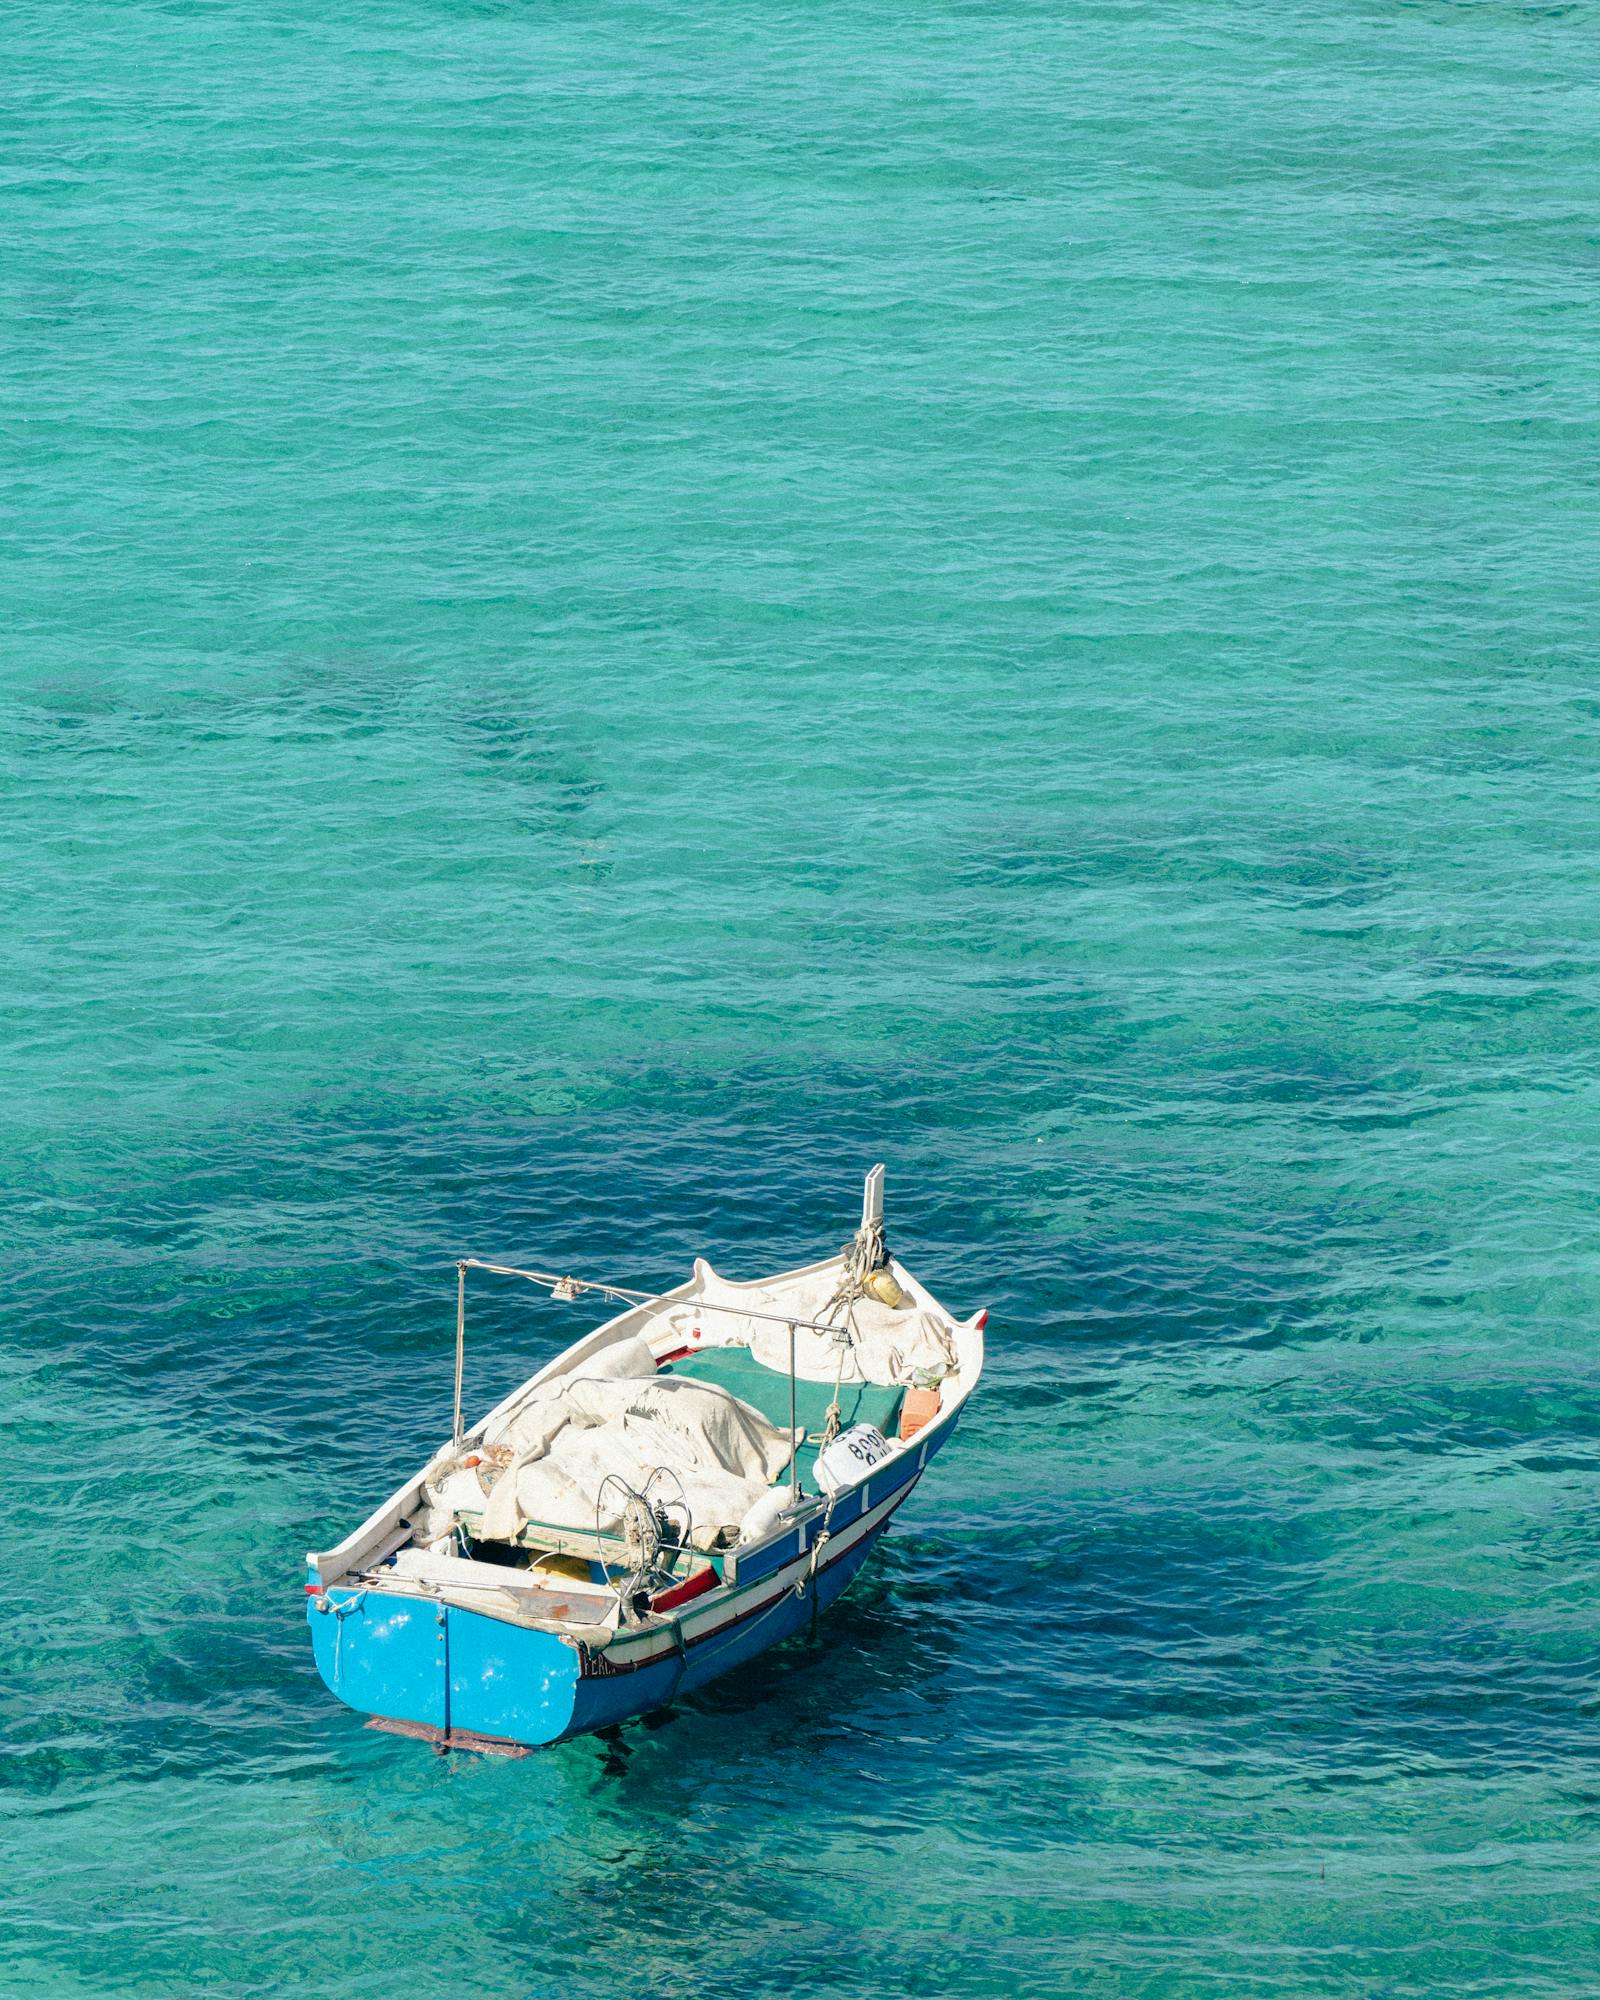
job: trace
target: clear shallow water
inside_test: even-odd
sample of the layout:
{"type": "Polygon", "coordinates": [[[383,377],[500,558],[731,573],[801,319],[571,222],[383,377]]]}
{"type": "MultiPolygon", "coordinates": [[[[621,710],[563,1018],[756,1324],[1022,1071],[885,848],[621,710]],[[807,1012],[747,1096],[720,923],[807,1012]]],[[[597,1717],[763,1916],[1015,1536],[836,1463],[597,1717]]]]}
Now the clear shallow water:
{"type": "MultiPolygon", "coordinates": [[[[6,1549],[4,1980],[31,1994],[567,1994],[1582,1995],[1600,1985],[1597,1266],[1596,910],[1594,11],[1484,5],[358,9],[330,19],[243,5],[22,8],[8,34],[3,902],[6,1549]],[[892,1239],[955,1307],[993,1306],[991,1375],[954,1446],[826,1631],[626,1736],[507,1766],[367,1736],[319,1687],[305,1647],[298,1561],[409,1472],[448,1420],[451,1258],[465,1248],[674,1279],[696,1250],[749,1274],[839,1241],[873,1158],[889,1161],[892,1239]]],[[[480,1407],[576,1330],[559,1308],[484,1296],[471,1356],[480,1407]]]]}

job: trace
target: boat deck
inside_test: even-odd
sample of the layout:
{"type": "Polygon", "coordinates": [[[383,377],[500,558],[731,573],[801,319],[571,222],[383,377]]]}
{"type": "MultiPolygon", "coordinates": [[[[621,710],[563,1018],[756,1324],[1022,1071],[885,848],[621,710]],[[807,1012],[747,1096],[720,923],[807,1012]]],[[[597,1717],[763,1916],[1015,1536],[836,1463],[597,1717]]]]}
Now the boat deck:
{"type": "MultiPolygon", "coordinates": [[[[661,1374],[676,1374],[720,1387],[757,1409],[770,1423],[787,1430],[790,1407],[790,1377],[766,1366],[746,1347],[728,1346],[703,1349],[662,1364],[661,1374]]],[[[862,1423],[871,1424],[891,1440],[896,1436],[906,1391],[900,1386],[884,1387],[867,1383],[844,1383],[839,1386],[840,1430],[862,1423]]],[[[815,1493],[815,1466],[821,1446],[808,1441],[821,1436],[835,1391],[832,1382],[798,1380],[796,1386],[795,1415],[807,1438],[797,1454],[797,1467],[802,1486],[815,1493]]],[[[786,1468],[775,1484],[788,1479],[786,1468]]]]}

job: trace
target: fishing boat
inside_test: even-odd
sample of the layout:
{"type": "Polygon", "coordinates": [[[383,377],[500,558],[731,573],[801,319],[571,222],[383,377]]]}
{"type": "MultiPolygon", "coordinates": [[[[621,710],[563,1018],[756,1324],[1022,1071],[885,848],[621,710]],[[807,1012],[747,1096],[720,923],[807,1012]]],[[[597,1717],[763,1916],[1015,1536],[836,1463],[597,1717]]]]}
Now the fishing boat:
{"type": "Polygon", "coordinates": [[[518,1755],[658,1709],[806,1629],[843,1592],[954,1428],[983,1368],[986,1310],[956,1320],[885,1247],[882,1165],[867,1176],[860,1229],[837,1257],[750,1283],[726,1280],[699,1258],[687,1283],[663,1293],[469,1257],[458,1261],[453,1434],[428,1463],[335,1548],[307,1556],[308,1617],[316,1663],[327,1688],[376,1727],[454,1748],[518,1755]],[[468,1272],[528,1281],[569,1302],[595,1296],[622,1309],[579,1339],[468,1429],[461,1419],[468,1272]]]}

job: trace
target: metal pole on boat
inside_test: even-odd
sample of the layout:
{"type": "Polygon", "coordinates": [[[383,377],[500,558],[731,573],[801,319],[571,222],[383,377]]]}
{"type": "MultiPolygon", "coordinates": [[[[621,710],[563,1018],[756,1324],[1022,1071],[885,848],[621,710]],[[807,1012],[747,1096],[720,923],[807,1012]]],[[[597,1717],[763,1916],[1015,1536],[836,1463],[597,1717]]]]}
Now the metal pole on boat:
{"type": "Polygon", "coordinates": [[[794,1321],[789,1321],[790,1424],[791,1447],[790,1452],[790,1505],[798,1500],[796,1422],[796,1325],[794,1321]]]}
{"type": "Polygon", "coordinates": [[[458,1263],[458,1290],[455,1357],[454,1390],[453,1441],[458,1449],[463,1440],[462,1409],[464,1360],[464,1297],[466,1262],[461,1259],[458,1263]]]}

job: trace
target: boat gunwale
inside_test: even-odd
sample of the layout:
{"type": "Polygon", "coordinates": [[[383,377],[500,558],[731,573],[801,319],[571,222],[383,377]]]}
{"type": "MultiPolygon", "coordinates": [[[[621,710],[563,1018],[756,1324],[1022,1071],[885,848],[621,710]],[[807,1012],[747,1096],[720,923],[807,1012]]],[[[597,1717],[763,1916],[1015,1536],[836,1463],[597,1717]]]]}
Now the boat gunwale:
{"type": "MultiPolygon", "coordinates": [[[[356,1570],[369,1545],[395,1526],[434,1470],[551,1379],[624,1338],[630,1321],[641,1326],[666,1308],[700,1297],[707,1277],[735,1291],[762,1291],[844,1267],[844,1255],[839,1254],[760,1279],[724,1279],[704,1257],[696,1257],[690,1276],[679,1285],[625,1309],[578,1338],[510,1392],[463,1433],[459,1447],[453,1437],[340,1542],[324,1552],[307,1551],[306,1561],[316,1580],[306,1590],[325,1594],[340,1587],[356,1570]]],[[[956,1390],[935,1419],[907,1438],[891,1440],[891,1449],[858,1486],[919,1450],[926,1459],[941,1445],[981,1376],[986,1358],[984,1332],[989,1308],[982,1307],[964,1320],[956,1317],[895,1257],[888,1266],[916,1302],[939,1312],[970,1347],[970,1373],[964,1352],[954,1378],[956,1390]]],[[[807,1554],[804,1531],[830,1503],[830,1495],[807,1495],[799,1508],[776,1522],[768,1533],[736,1551],[745,1562],[753,1561],[777,1542],[801,1530],[802,1544],[797,1561],[807,1554]]],[[[693,1611],[725,1608],[732,1600],[784,1573],[787,1563],[741,1584],[736,1573],[693,1601],[693,1611]]],[[[617,1637],[654,1635],[682,1621],[666,1613],[660,1626],[653,1622],[617,1637]]],[[[431,1593],[396,1591],[389,1587],[382,1594],[432,1598],[431,1593]]],[[[907,1492],[921,1477],[921,1466],[903,1485],[907,1492]]]]}

